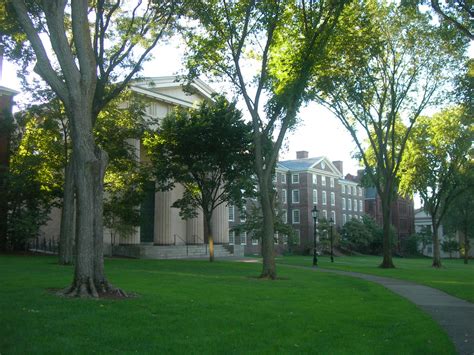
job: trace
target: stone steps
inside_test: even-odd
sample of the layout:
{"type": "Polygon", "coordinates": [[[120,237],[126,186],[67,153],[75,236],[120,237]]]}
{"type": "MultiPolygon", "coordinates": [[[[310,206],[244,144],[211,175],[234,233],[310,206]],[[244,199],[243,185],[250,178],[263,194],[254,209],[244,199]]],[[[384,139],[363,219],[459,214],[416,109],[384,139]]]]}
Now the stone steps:
{"type": "MultiPolygon", "coordinates": [[[[167,245],[166,246],[152,245],[122,245],[114,247],[114,255],[148,259],[169,259],[192,258],[204,258],[209,256],[208,245],[176,245],[171,246],[167,245]]],[[[214,245],[214,254],[216,258],[223,257],[229,257],[234,255],[223,245],[214,245]]]]}

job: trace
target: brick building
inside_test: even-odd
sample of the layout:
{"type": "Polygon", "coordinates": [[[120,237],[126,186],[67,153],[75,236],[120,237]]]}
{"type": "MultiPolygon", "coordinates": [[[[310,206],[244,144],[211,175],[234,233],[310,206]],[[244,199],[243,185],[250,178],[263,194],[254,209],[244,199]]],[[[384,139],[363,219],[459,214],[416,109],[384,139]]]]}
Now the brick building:
{"type": "MultiPolygon", "coordinates": [[[[397,198],[392,202],[391,209],[392,212],[391,217],[391,222],[396,231],[397,244],[397,248],[400,252],[404,239],[415,233],[414,203],[413,198],[397,196],[397,198]]],[[[366,214],[370,215],[380,226],[383,222],[382,205],[381,200],[374,187],[366,188],[365,210],[366,214]]]]}
{"type": "MultiPolygon", "coordinates": [[[[280,161],[277,165],[274,181],[278,199],[277,203],[282,212],[283,220],[291,225],[296,233],[296,244],[293,249],[300,252],[308,251],[313,243],[313,236],[314,224],[311,211],[315,205],[320,212],[320,219],[333,219],[335,228],[340,228],[348,221],[353,218],[361,219],[365,209],[364,204],[364,189],[356,182],[343,178],[343,161],[331,161],[327,158],[322,156],[309,158],[307,151],[299,151],[295,160],[280,161]]],[[[258,242],[245,234],[241,236],[238,232],[229,231],[229,242],[244,245],[246,253],[257,253],[261,250],[258,242]]],[[[244,221],[241,217],[242,213],[230,205],[229,212],[229,218],[230,228],[244,221]]],[[[274,236],[279,245],[276,249],[286,249],[286,241],[285,236],[274,236]]]]}

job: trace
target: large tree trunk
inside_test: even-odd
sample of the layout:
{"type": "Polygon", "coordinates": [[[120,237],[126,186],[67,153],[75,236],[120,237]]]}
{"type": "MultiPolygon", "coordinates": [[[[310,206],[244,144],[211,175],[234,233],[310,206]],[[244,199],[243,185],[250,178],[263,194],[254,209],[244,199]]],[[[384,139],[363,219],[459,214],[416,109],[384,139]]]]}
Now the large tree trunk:
{"type": "Polygon", "coordinates": [[[383,223],[383,260],[379,267],[384,268],[395,268],[392,260],[391,239],[390,233],[391,221],[391,208],[390,204],[391,200],[388,195],[389,192],[384,192],[385,196],[381,196],[382,207],[383,223]]]}
{"type": "Polygon", "coordinates": [[[59,264],[65,265],[69,265],[73,263],[73,255],[75,228],[75,208],[74,185],[74,164],[72,156],[65,168],[65,176],[64,189],[63,204],[61,214],[60,236],[59,245],[59,264]]]}
{"type": "Polygon", "coordinates": [[[204,240],[208,242],[209,248],[209,261],[212,262],[214,261],[214,245],[212,231],[211,223],[212,213],[207,212],[203,212],[204,216],[204,240]]]}
{"type": "Polygon", "coordinates": [[[260,201],[263,215],[262,238],[262,244],[261,249],[263,260],[263,266],[260,278],[273,279],[277,279],[274,250],[274,240],[273,242],[274,234],[273,205],[270,196],[268,182],[263,178],[261,178],[260,186],[262,193],[260,195],[260,201]]]}
{"type": "Polygon", "coordinates": [[[470,247],[470,243],[468,235],[468,227],[466,223],[464,225],[464,237],[463,235],[464,241],[464,264],[468,264],[470,247]]]}
{"type": "Polygon", "coordinates": [[[432,236],[433,248],[433,261],[432,266],[436,268],[440,268],[442,266],[441,262],[440,251],[440,244],[438,236],[438,226],[434,217],[432,217],[432,228],[433,232],[432,236]]]}

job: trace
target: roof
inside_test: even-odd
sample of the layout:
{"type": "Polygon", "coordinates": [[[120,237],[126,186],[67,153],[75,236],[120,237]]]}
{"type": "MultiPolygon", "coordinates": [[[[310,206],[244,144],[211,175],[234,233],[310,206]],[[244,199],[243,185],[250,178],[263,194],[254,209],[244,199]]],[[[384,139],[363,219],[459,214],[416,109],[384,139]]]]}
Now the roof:
{"type": "Polygon", "coordinates": [[[299,171],[302,170],[308,170],[313,167],[322,160],[325,158],[321,156],[322,157],[315,157],[311,158],[301,159],[282,161],[279,162],[279,165],[289,170],[299,171]]]}
{"type": "Polygon", "coordinates": [[[15,90],[5,87],[0,85],[0,96],[5,96],[3,95],[10,96],[14,96],[18,94],[19,92],[15,90]]]}

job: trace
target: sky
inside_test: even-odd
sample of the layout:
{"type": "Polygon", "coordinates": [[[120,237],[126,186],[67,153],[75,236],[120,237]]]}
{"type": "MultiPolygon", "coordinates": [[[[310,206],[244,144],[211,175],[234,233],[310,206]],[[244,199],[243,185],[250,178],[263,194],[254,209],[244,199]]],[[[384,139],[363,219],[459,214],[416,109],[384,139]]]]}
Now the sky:
{"type": "MultiPolygon", "coordinates": [[[[280,154],[280,160],[296,159],[296,152],[302,150],[309,151],[309,157],[326,156],[330,161],[339,160],[343,161],[344,169],[343,174],[351,173],[355,175],[360,168],[357,160],[352,158],[356,148],[350,135],[335,116],[323,107],[314,103],[301,108],[299,115],[300,121],[296,128],[287,133],[286,139],[280,154]]],[[[154,59],[145,64],[142,75],[148,77],[164,76],[182,73],[182,58],[184,51],[183,47],[178,42],[165,44],[159,47],[154,51],[154,59]]],[[[21,91],[20,81],[16,77],[16,67],[4,59],[3,66],[3,79],[0,79],[0,85],[21,91]]],[[[17,103],[26,102],[30,99],[28,93],[21,93],[16,98],[17,103]]],[[[474,56],[474,47],[472,44],[469,51],[470,58],[474,56]]],[[[222,89],[208,83],[218,91],[222,89]]]]}

